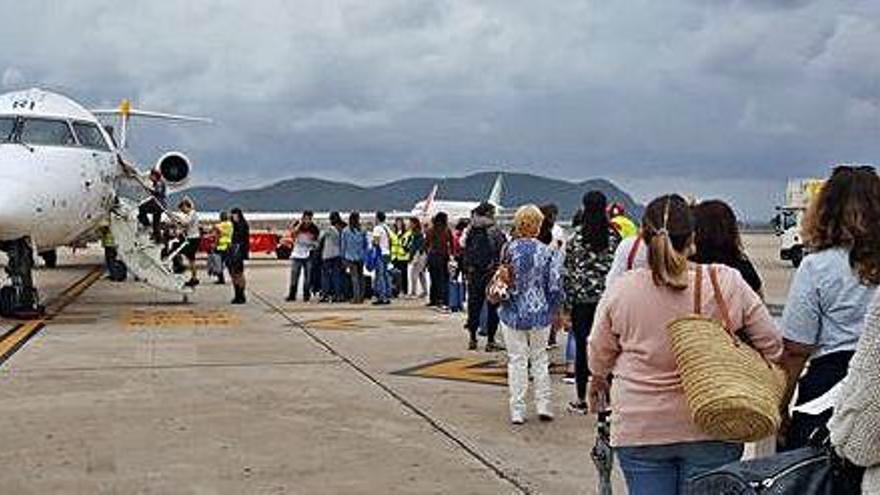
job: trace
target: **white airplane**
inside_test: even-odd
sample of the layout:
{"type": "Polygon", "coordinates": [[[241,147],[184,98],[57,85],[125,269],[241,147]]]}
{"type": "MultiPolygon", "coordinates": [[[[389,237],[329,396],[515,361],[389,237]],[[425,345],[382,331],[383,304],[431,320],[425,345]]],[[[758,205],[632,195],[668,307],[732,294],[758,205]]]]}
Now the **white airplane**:
{"type": "MultiPolygon", "coordinates": [[[[470,201],[444,200],[436,200],[439,185],[435,185],[428,197],[424,200],[416,203],[411,213],[412,215],[426,220],[432,218],[436,213],[445,212],[449,217],[450,221],[454,222],[460,219],[466,219],[470,218],[472,210],[479,206],[480,202],[470,201]]],[[[487,202],[493,205],[499,213],[504,209],[501,203],[503,191],[503,175],[499,173],[488,197],[487,202]]]]}
{"type": "MultiPolygon", "coordinates": [[[[136,222],[137,205],[116,196],[117,179],[144,180],[122,158],[129,118],[134,116],[185,121],[207,121],[196,118],[136,110],[125,100],[118,109],[90,111],[65,96],[38,89],[0,94],[0,248],[7,256],[8,284],[0,288],[0,315],[32,314],[40,310],[38,292],[32,280],[33,252],[51,252],[57,247],[67,245],[93,230],[109,218],[120,249],[120,256],[134,275],[154,286],[183,293],[183,286],[158,253],[159,247],[144,241],[136,222]],[[102,127],[97,115],[115,115],[120,117],[120,142],[116,143],[109,127],[102,127]]],[[[169,186],[176,187],[186,182],[192,169],[189,159],[180,152],[170,152],[163,155],[155,165],[169,186]]]]}

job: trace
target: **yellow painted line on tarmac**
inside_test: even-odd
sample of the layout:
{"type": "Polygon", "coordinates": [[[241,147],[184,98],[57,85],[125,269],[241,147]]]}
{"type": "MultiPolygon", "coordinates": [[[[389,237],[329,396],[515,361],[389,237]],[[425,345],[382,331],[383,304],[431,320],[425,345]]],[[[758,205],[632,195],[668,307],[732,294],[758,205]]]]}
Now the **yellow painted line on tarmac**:
{"type": "Polygon", "coordinates": [[[240,319],[236,314],[227,310],[215,309],[192,309],[176,310],[138,309],[129,311],[122,317],[124,324],[129,327],[140,328],[147,327],[170,328],[235,326],[240,324],[240,319]]]}
{"type": "MultiPolygon", "coordinates": [[[[436,379],[494,385],[507,386],[507,366],[505,362],[499,359],[472,357],[463,358],[448,358],[419,365],[391,373],[394,375],[436,379]]],[[[564,372],[564,366],[551,365],[551,374],[560,374],[564,372]]]]}
{"type": "Polygon", "coordinates": [[[303,323],[310,328],[322,330],[355,331],[372,327],[362,324],[360,318],[349,318],[337,316],[327,316],[303,321],[303,323]]]}
{"type": "Polygon", "coordinates": [[[48,303],[45,314],[41,317],[25,321],[17,325],[0,337],[0,366],[19,350],[32,338],[50,321],[100,278],[103,272],[100,266],[95,268],[48,303]]]}

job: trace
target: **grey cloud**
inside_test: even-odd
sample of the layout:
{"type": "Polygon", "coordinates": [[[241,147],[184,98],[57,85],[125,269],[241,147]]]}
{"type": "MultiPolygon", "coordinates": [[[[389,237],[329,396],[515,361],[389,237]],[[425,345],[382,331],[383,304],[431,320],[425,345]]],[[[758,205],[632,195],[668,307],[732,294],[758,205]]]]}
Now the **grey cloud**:
{"type": "MultiPolygon", "coordinates": [[[[7,88],[36,85],[58,89],[97,107],[131,96],[140,106],[212,116],[218,123],[210,128],[137,125],[137,155],[147,159],[170,145],[187,149],[200,164],[199,181],[235,186],[306,174],[373,182],[410,174],[446,175],[501,166],[582,179],[591,176],[638,177],[641,190],[654,178],[659,186],[690,181],[697,187],[737,180],[782,182],[786,177],[821,174],[832,161],[876,161],[880,126],[880,9],[875,2],[844,0],[611,2],[494,0],[484,2],[412,0],[191,1],[117,2],[92,0],[77,2],[4,2],[4,17],[15,20],[0,31],[0,84],[7,88]]],[[[749,186],[736,188],[757,212],[770,206],[765,194],[748,197],[749,186]]]]}

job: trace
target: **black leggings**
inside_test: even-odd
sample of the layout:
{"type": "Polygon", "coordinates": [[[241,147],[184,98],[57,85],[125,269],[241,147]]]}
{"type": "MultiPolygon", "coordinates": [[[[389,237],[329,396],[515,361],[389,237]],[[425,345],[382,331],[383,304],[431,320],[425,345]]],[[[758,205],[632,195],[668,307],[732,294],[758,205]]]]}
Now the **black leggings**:
{"type": "Polygon", "coordinates": [[[430,289],[429,302],[434,305],[445,306],[449,305],[448,291],[449,287],[449,258],[438,254],[429,253],[428,258],[428,267],[430,279],[430,289]]]}
{"type": "Polygon", "coordinates": [[[587,382],[590,374],[587,359],[587,342],[593,323],[598,303],[583,303],[574,305],[571,312],[572,330],[574,332],[575,344],[575,373],[577,397],[579,401],[584,401],[586,397],[587,382]]]}

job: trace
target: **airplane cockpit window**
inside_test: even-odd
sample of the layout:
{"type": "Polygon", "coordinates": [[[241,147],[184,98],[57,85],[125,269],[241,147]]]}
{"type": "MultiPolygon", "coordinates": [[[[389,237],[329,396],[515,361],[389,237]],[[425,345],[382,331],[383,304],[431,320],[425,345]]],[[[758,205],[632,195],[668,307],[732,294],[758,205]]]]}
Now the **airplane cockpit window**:
{"type": "Polygon", "coordinates": [[[12,117],[0,117],[0,143],[5,142],[10,142],[12,139],[15,127],[15,119],[12,117]]]}
{"type": "Polygon", "coordinates": [[[69,126],[66,121],[60,120],[34,119],[25,119],[21,127],[19,134],[20,141],[29,145],[68,146],[74,146],[76,142],[69,126]]]}
{"type": "Polygon", "coordinates": [[[104,151],[110,151],[97,125],[90,123],[74,122],[73,127],[77,137],[81,145],[88,148],[92,148],[104,151]]]}

